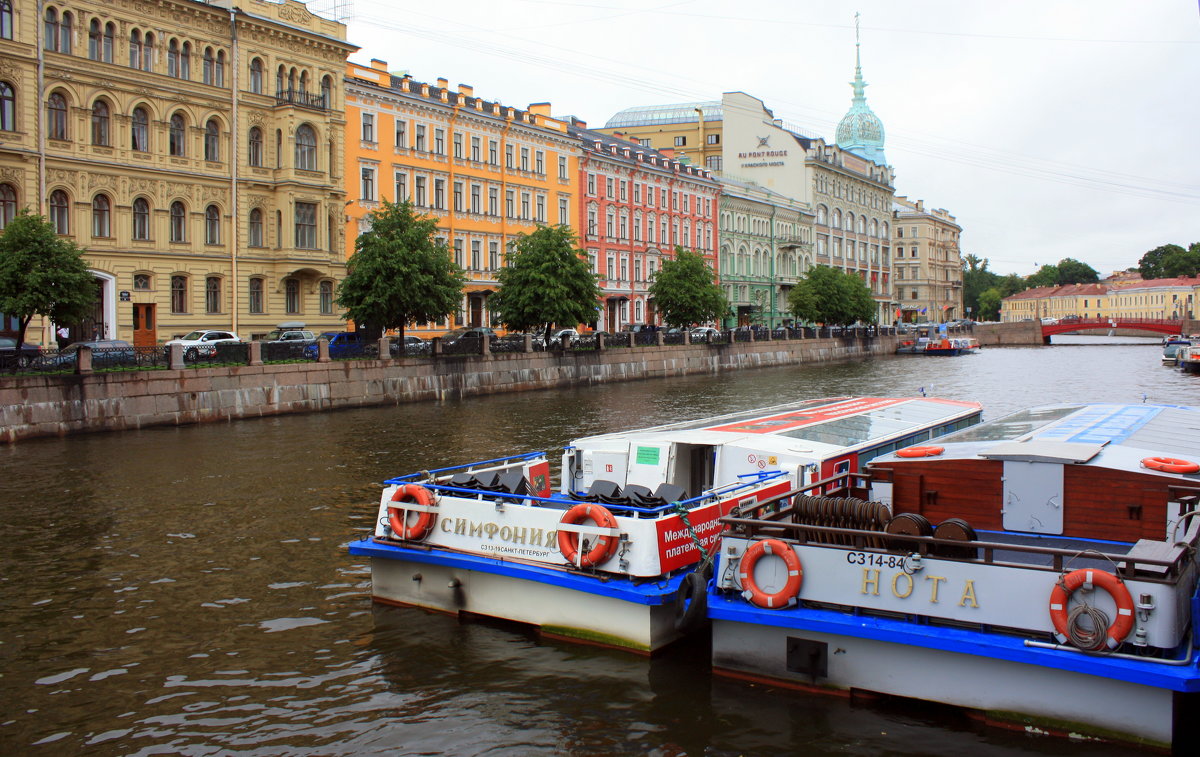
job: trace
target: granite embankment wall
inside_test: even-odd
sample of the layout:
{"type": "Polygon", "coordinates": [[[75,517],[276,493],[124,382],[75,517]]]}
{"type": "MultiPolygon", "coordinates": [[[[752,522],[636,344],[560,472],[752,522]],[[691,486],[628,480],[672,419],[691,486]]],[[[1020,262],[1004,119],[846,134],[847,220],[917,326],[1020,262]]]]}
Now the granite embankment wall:
{"type": "Polygon", "coordinates": [[[478,395],[804,363],[839,361],[893,353],[898,343],[895,335],[870,338],[837,338],[702,345],[652,346],[595,351],[499,354],[392,360],[363,360],[43,376],[0,376],[0,439],[10,442],[40,436],[220,421],[270,415],[454,398],[478,395]]]}

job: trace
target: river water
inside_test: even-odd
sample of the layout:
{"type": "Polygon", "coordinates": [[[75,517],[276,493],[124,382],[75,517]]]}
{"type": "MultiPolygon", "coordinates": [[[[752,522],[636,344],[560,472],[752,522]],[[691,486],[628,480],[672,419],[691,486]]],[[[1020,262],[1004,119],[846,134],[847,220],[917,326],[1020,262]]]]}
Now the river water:
{"type": "Polygon", "coordinates": [[[917,703],[862,703],[779,690],[713,677],[703,642],[673,648],[655,659],[536,638],[519,630],[475,624],[411,609],[371,606],[367,565],[346,553],[347,542],[369,532],[381,481],[390,476],[513,452],[560,446],[574,437],[805,398],[848,394],[933,395],[981,401],[988,419],[1040,402],[1082,400],[1200,404],[1200,377],[1160,366],[1158,341],[1059,337],[1054,347],[997,348],[954,359],[905,356],[831,365],[778,368],[434,403],[23,442],[0,449],[0,746],[2,754],[509,755],[909,755],[1127,754],[1129,749],[1029,736],[978,725],[955,711],[917,703]]]}

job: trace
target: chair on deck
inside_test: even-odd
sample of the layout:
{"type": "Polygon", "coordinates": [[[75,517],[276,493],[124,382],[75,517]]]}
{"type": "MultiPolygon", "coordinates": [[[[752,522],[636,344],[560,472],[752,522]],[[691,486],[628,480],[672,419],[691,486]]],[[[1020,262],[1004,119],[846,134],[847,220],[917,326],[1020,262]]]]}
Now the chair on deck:
{"type": "Polygon", "coordinates": [[[601,502],[612,504],[614,500],[622,501],[622,493],[619,485],[614,482],[605,480],[594,480],[586,493],[571,492],[570,497],[578,501],[601,502]]]}
{"type": "MultiPolygon", "coordinates": [[[[658,507],[677,502],[687,497],[687,491],[683,487],[670,483],[661,483],[652,494],[646,487],[639,487],[646,491],[630,497],[635,505],[647,507],[658,507]]],[[[625,491],[629,495],[629,486],[625,491]]]]}

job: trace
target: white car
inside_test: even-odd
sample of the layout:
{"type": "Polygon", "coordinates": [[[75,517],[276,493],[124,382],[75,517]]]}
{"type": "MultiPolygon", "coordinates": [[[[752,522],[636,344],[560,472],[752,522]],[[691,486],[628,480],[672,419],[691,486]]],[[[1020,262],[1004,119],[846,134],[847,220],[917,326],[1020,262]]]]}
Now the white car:
{"type": "Polygon", "coordinates": [[[184,360],[194,360],[202,356],[210,356],[216,353],[216,344],[242,341],[237,335],[227,331],[213,330],[197,330],[177,339],[166,342],[167,346],[178,344],[184,347],[184,360]]]}
{"type": "Polygon", "coordinates": [[[691,343],[708,341],[709,339],[716,340],[721,337],[721,332],[715,328],[711,327],[698,327],[691,330],[690,335],[691,343]]]}

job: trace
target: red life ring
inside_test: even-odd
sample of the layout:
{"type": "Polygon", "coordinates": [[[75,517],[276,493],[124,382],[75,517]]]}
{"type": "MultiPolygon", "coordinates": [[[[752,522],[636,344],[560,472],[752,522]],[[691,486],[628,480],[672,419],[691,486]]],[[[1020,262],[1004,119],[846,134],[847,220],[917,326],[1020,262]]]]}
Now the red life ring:
{"type": "Polygon", "coordinates": [[[897,451],[896,454],[898,457],[911,458],[934,456],[941,455],[944,451],[944,447],[929,445],[927,446],[914,446],[905,448],[897,451]]]}
{"type": "Polygon", "coordinates": [[[1140,463],[1148,469],[1174,473],[1187,474],[1200,472],[1200,463],[1181,459],[1159,456],[1143,458],[1140,463]]]}
{"type": "MultiPolygon", "coordinates": [[[[567,561],[578,567],[592,567],[608,561],[616,552],[619,541],[618,535],[612,534],[604,534],[596,538],[591,548],[585,553],[580,553],[580,534],[576,531],[560,529],[557,533],[558,546],[561,553],[567,561]]],[[[589,520],[604,529],[617,529],[618,525],[616,519],[608,509],[601,505],[593,503],[580,503],[568,509],[559,524],[580,525],[589,520]]]]}
{"type": "Polygon", "coordinates": [[[1105,590],[1113,599],[1117,608],[1117,616],[1107,629],[1103,638],[1098,637],[1096,650],[1105,645],[1110,649],[1115,649],[1131,631],[1134,623],[1134,604],[1131,596],[1123,581],[1111,573],[1090,569],[1079,569],[1062,576],[1052,591],[1049,606],[1050,615],[1059,643],[1065,643],[1068,639],[1069,622],[1068,603],[1075,590],[1086,584],[1091,584],[1105,590]]]}
{"type": "MultiPolygon", "coordinates": [[[[388,523],[395,535],[405,540],[418,541],[426,537],[433,527],[436,514],[430,509],[416,510],[388,505],[388,523]],[[407,512],[416,512],[416,522],[411,526],[407,524],[407,512]]],[[[432,508],[434,501],[432,493],[424,487],[414,484],[406,484],[397,488],[391,498],[391,502],[416,504],[424,508],[432,508]]]]}
{"type": "Polygon", "coordinates": [[[779,539],[763,539],[754,543],[742,556],[738,574],[743,590],[742,596],[758,607],[772,609],[788,607],[794,605],[803,581],[803,571],[799,558],[789,545],[779,539]],[[783,588],[778,591],[769,594],[759,587],[754,578],[754,570],[759,560],[768,553],[783,559],[788,572],[788,578],[783,588]]]}

